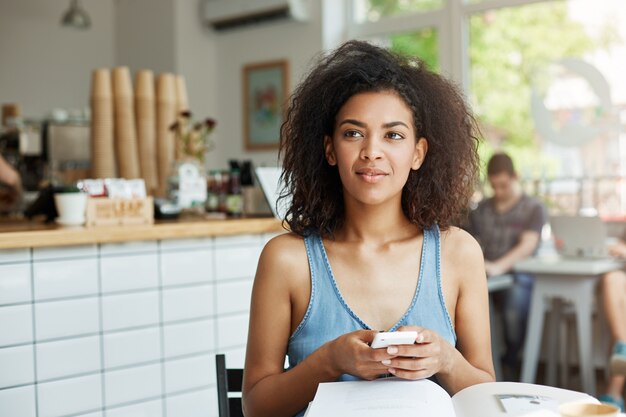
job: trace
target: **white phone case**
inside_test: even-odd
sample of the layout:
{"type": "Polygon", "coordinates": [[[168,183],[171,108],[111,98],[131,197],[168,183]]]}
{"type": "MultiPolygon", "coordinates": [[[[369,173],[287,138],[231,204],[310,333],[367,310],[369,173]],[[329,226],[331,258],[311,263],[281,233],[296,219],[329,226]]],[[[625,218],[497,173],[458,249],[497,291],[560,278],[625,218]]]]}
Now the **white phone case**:
{"type": "Polygon", "coordinates": [[[383,332],[375,334],[374,339],[371,344],[371,348],[384,348],[393,345],[410,345],[415,343],[417,336],[417,331],[397,331],[395,332],[383,332]]]}

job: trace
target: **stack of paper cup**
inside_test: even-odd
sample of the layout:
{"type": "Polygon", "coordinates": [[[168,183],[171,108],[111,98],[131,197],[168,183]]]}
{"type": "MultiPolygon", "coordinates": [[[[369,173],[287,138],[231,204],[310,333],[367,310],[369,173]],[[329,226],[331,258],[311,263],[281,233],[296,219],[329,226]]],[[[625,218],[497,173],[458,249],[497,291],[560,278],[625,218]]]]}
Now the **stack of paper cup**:
{"type": "Polygon", "coordinates": [[[159,182],[158,195],[165,196],[167,185],[167,179],[174,156],[174,136],[170,128],[177,118],[176,109],[176,98],[175,75],[168,73],[163,73],[158,76],[156,86],[157,114],[156,134],[157,142],[157,153],[159,182]]]}
{"type": "Polygon", "coordinates": [[[95,178],[108,178],[116,176],[116,170],[114,152],[114,140],[113,103],[111,81],[111,75],[108,69],[98,69],[93,71],[92,78],[90,103],[91,109],[91,146],[92,168],[91,176],[95,178]]]}
{"type": "MultiPolygon", "coordinates": [[[[189,111],[188,99],[186,85],[184,77],[180,75],[176,75],[175,78],[176,107],[176,113],[177,117],[181,115],[181,113],[189,111]]],[[[175,158],[179,160],[182,156],[182,152],[181,145],[183,144],[177,142],[175,145],[175,158]]]]}
{"type": "Polygon", "coordinates": [[[135,109],[139,156],[139,161],[141,176],[144,180],[149,194],[154,196],[158,187],[158,177],[156,161],[156,126],[154,80],[152,71],[148,70],[141,70],[136,73],[135,86],[135,109]]]}
{"type": "Polygon", "coordinates": [[[129,179],[140,178],[135,123],[135,117],[133,107],[133,93],[130,74],[128,67],[118,67],[113,69],[112,76],[115,122],[115,138],[116,152],[120,176],[129,179]]]}
{"type": "Polygon", "coordinates": [[[189,111],[188,97],[185,79],[182,75],[176,75],[176,101],[177,115],[184,111],[189,111]]]}

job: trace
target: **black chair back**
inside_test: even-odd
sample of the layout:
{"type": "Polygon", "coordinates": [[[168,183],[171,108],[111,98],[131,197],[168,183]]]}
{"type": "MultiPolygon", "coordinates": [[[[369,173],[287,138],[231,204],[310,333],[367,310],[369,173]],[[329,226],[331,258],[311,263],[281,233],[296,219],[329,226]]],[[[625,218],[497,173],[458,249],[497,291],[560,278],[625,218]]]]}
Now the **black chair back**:
{"type": "Polygon", "coordinates": [[[226,368],[225,359],[225,354],[217,354],[215,358],[216,362],[218,401],[219,417],[243,417],[242,404],[240,395],[242,390],[243,373],[243,369],[230,369],[226,368]],[[239,396],[229,396],[229,392],[239,394],[239,396]]]}

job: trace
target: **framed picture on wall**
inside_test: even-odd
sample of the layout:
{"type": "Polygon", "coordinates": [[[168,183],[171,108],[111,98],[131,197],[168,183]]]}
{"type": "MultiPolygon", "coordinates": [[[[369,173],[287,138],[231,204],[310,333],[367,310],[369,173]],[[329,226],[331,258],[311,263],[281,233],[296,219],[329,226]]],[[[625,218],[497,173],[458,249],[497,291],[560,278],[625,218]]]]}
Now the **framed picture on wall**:
{"type": "Polygon", "coordinates": [[[243,69],[243,106],[245,150],[265,150],[278,148],[280,135],[280,127],[284,120],[285,108],[288,96],[288,62],[284,60],[273,61],[246,65],[243,69]]]}

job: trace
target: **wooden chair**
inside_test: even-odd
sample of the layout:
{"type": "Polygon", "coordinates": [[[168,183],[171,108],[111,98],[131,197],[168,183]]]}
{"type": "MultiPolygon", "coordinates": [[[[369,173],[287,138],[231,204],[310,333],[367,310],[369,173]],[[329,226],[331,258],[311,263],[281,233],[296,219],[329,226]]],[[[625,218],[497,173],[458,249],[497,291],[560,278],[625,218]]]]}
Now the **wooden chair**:
{"type": "Polygon", "coordinates": [[[216,371],[217,381],[218,401],[219,417],[243,417],[241,393],[242,389],[243,369],[230,369],[226,368],[225,359],[225,354],[218,354],[215,356],[216,362],[216,371]],[[237,395],[229,396],[231,393],[237,395]]]}

